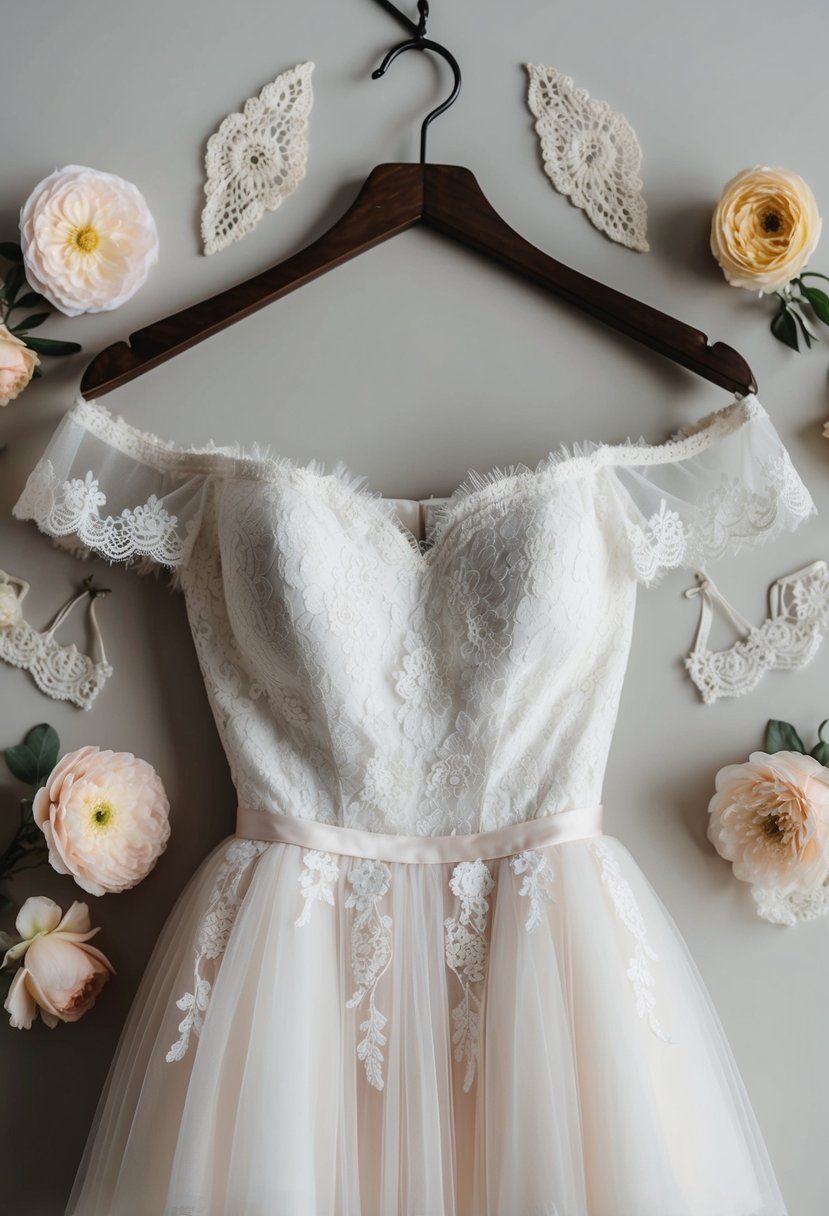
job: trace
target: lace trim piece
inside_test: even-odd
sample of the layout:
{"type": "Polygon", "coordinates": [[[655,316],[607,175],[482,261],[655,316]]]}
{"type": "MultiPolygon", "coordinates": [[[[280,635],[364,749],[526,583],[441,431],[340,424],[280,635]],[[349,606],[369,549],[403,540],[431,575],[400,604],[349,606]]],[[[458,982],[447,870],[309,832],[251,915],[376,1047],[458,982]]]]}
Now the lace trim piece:
{"type": "Polygon", "coordinates": [[[638,1016],[646,1019],[650,1028],[657,1037],[666,1042],[673,1041],[663,1028],[656,1014],[655,979],[647,961],[658,961],[658,956],[649,943],[644,920],[631,887],[623,875],[617,859],[608,845],[602,840],[591,840],[588,845],[601,862],[601,877],[608,890],[617,916],[636,942],[635,951],[629,962],[626,972],[636,998],[636,1008],[638,1016]]]}
{"type": "Polygon", "coordinates": [[[700,620],[694,647],[685,660],[685,665],[704,702],[710,704],[722,697],[743,695],[754,689],[769,669],[791,670],[803,667],[813,659],[829,626],[829,570],[822,559],[803,569],[775,581],[770,588],[770,616],[758,627],[754,627],[728,603],[707,575],[697,571],[698,584],[685,592],[687,598],[699,596],[701,604],[700,620]],[[745,636],[729,648],[712,652],[707,646],[713,606],[717,601],[745,636]]]}
{"type": "Polygon", "coordinates": [[[339,863],[335,855],[317,850],[308,850],[303,853],[304,870],[299,877],[299,883],[304,902],[302,913],[295,921],[295,927],[303,927],[309,923],[313,904],[320,900],[333,907],[335,903],[333,889],[333,884],[337,881],[339,873],[339,863]]]}
{"type": "Polygon", "coordinates": [[[27,621],[20,621],[9,629],[0,629],[0,658],[12,665],[29,672],[40,691],[53,699],[69,701],[85,710],[89,709],[106,681],[114,672],[109,662],[97,662],[79,651],[74,643],[67,646],[61,645],[52,634],[37,632],[27,621]]]}
{"type": "Polygon", "coordinates": [[[200,1036],[214,981],[243,897],[241,886],[251,862],[270,846],[267,842],[236,838],[227,848],[201,923],[196,943],[193,990],[187,992],[176,1001],[176,1006],[186,1014],[178,1026],[180,1037],[172,1044],[165,1057],[167,1062],[180,1061],[185,1055],[189,1046],[191,1035],[200,1036]]]}
{"type": "Polygon", "coordinates": [[[510,859],[511,868],[517,876],[524,876],[518,895],[529,898],[529,909],[524,928],[529,932],[533,932],[541,924],[544,905],[554,902],[551,887],[553,880],[553,872],[548,860],[543,854],[536,850],[529,850],[514,856],[510,859]]]}
{"type": "Polygon", "coordinates": [[[462,990],[462,1000],[451,1011],[456,1061],[467,1064],[462,1088],[468,1093],[474,1080],[480,1045],[480,1016],[481,1000],[479,990],[484,978],[487,954],[486,923],[489,906],[486,898],[495,886],[494,879],[483,861],[460,862],[454,868],[449,887],[460,903],[459,915],[444,920],[446,963],[459,980],[462,990]]]}
{"type": "Polygon", "coordinates": [[[774,889],[768,889],[752,886],[752,895],[756,904],[757,915],[772,923],[789,926],[802,922],[819,919],[829,914],[829,888],[825,885],[809,891],[784,894],[774,889]]]}
{"type": "MultiPolygon", "coordinates": [[[[59,481],[49,460],[44,460],[33,473],[12,512],[18,518],[33,519],[42,530],[56,537],[73,535],[85,546],[100,553],[110,562],[121,562],[143,557],[170,567],[179,566],[187,549],[188,538],[182,539],[177,526],[177,517],[169,512],[154,493],[144,503],[133,508],[126,508],[117,516],[100,514],[108,499],[91,470],[82,477],[59,481]]],[[[192,520],[186,531],[194,527],[192,520]]]]}
{"type": "Polygon", "coordinates": [[[201,215],[201,230],[205,254],[209,255],[224,248],[253,230],[265,211],[273,211],[297,188],[305,173],[308,153],[307,130],[312,101],[311,73],[315,64],[307,62],[283,73],[245,102],[243,112],[229,114],[208,140],[205,158],[206,179],[204,190],[207,201],[201,215]]]}
{"type": "Polygon", "coordinates": [[[529,79],[528,104],[536,120],[535,127],[540,139],[545,171],[556,189],[583,210],[595,227],[620,244],[641,251],[650,249],[646,239],[647,207],[641,193],[642,183],[639,173],[642,155],[638,140],[627,118],[604,102],[592,99],[586,89],[576,87],[572,78],[551,67],[528,64],[529,79]]]}
{"type": "Polygon", "coordinates": [[[368,995],[368,1018],[359,1025],[365,1036],[357,1045],[357,1057],[363,1062],[369,1083],[380,1091],[384,1088],[382,1047],[387,1043],[383,1030],[388,1018],[376,1007],[375,994],[379,980],[389,967],[392,957],[392,917],[379,911],[379,903],[389,890],[391,879],[389,867],[381,861],[364,859],[353,866],[348,875],[352,889],[344,905],[355,910],[351,928],[351,954],[355,991],[347,1002],[347,1008],[357,1008],[368,995]]]}

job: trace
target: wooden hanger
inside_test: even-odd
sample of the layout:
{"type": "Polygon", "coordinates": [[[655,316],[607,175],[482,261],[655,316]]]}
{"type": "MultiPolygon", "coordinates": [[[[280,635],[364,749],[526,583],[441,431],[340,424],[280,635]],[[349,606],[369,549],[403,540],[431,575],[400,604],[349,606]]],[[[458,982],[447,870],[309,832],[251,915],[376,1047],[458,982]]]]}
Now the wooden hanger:
{"type": "Polygon", "coordinates": [[[370,173],[353,204],[336,223],[310,245],[250,279],[132,333],[129,338],[106,347],[86,367],[81,382],[81,393],[88,399],[100,397],[372,247],[420,223],[514,271],[608,325],[727,390],[744,395],[756,392],[756,381],[746,359],[721,341],[709,346],[706,334],[671,316],[588,277],[542,252],[512,229],[491,206],[471,171],[460,166],[425,163],[428,124],[454,102],[460,90],[461,74],[456,60],[445,47],[425,37],[428,2],[419,0],[420,22],[413,23],[388,0],[378,0],[413,36],[390,51],[372,78],[381,77],[396,57],[408,49],[433,50],[449,63],[455,80],[450,96],[423,120],[420,162],[380,164],[370,173]]]}

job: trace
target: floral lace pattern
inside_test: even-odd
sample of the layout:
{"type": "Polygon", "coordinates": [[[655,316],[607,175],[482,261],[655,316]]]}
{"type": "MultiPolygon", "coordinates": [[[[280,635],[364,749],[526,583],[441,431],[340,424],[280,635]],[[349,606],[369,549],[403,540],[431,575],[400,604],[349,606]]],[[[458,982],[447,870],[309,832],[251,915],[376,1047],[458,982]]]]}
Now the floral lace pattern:
{"type": "Polygon", "coordinates": [[[352,866],[347,877],[352,889],[345,901],[345,907],[354,909],[351,931],[351,954],[355,991],[347,1002],[347,1008],[356,1008],[368,995],[368,1018],[359,1025],[365,1036],[357,1045],[357,1057],[363,1062],[369,1083],[380,1091],[385,1087],[382,1074],[383,1060],[382,1047],[387,1043],[383,1030],[388,1018],[376,1007],[375,993],[379,980],[389,967],[392,958],[391,917],[380,912],[378,905],[389,889],[391,878],[389,867],[383,862],[364,859],[352,866]]]}
{"type": "Polygon", "coordinates": [[[524,877],[519,890],[519,895],[529,900],[529,909],[525,925],[527,932],[534,932],[542,922],[543,906],[554,901],[551,888],[553,880],[552,868],[545,855],[537,850],[529,850],[514,856],[510,859],[511,868],[516,875],[524,877]]]}
{"type": "Polygon", "coordinates": [[[459,980],[462,990],[462,999],[451,1011],[456,1061],[466,1065],[463,1084],[464,1091],[469,1091],[474,1080],[480,1044],[480,1017],[481,1001],[479,990],[484,978],[487,957],[486,924],[489,907],[487,898],[496,884],[483,860],[460,862],[454,868],[449,887],[460,904],[458,915],[444,920],[446,963],[459,980]]]}
{"type": "Polygon", "coordinates": [[[819,919],[829,914],[829,886],[824,885],[808,891],[783,894],[778,890],[752,886],[752,895],[756,905],[757,915],[772,923],[788,926],[793,926],[798,923],[819,919]]]}
{"type": "Polygon", "coordinates": [[[305,174],[308,152],[307,131],[312,99],[311,75],[314,65],[308,62],[284,72],[262,89],[259,95],[246,101],[242,112],[228,115],[208,141],[205,157],[205,205],[200,220],[205,255],[215,253],[252,231],[265,211],[273,211],[295,190],[305,174]]]}
{"type": "Polygon", "coordinates": [[[528,101],[541,143],[545,171],[558,191],[568,196],[575,205],[582,209],[594,225],[615,241],[635,250],[646,251],[650,248],[646,240],[647,208],[641,193],[641,149],[634,131],[624,115],[612,110],[608,103],[591,98],[586,89],[575,87],[573,79],[550,67],[527,65],[529,73],[528,101]]]}
{"type": "Polygon", "coordinates": [[[180,1061],[186,1055],[192,1035],[200,1036],[219,962],[225,951],[243,896],[242,885],[252,862],[270,846],[266,842],[242,839],[235,839],[227,848],[202,919],[196,943],[193,988],[176,1001],[176,1006],[186,1014],[178,1026],[179,1038],[172,1044],[165,1057],[167,1062],[180,1061]]]}
{"type": "Polygon", "coordinates": [[[655,978],[649,966],[649,961],[658,961],[658,956],[648,941],[646,926],[632,889],[622,873],[617,859],[606,842],[597,839],[590,841],[588,846],[601,861],[601,880],[607,887],[615,910],[620,920],[635,941],[635,951],[629,961],[626,973],[636,998],[636,1010],[639,1017],[646,1019],[650,1028],[657,1037],[666,1042],[672,1042],[656,1015],[655,978]]]}
{"type": "Polygon", "coordinates": [[[334,898],[333,885],[338,880],[339,870],[339,863],[336,857],[331,854],[317,850],[308,850],[303,853],[304,869],[298,878],[304,903],[302,912],[295,922],[296,927],[303,927],[309,923],[312,909],[315,902],[322,901],[333,907],[335,902],[334,898]]]}

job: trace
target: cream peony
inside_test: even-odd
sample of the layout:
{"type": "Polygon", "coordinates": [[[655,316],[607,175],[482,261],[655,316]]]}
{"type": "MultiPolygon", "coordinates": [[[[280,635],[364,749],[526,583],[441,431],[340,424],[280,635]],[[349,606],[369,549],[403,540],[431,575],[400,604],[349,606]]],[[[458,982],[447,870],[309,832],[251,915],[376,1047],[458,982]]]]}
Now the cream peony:
{"type": "Polygon", "coordinates": [[[94,895],[121,891],[135,886],[151,871],[169,839],[169,804],[159,776],[147,762],[127,753],[104,752],[95,746],[86,746],[63,757],[33,800],[33,818],[43,832],[48,846],[50,864],[61,874],[71,874],[83,889],[94,895]]]}
{"type": "Polygon", "coordinates": [[[709,805],[708,837],[724,859],[731,861],[737,878],[762,888],[773,889],[782,894],[813,889],[822,884],[829,873],[829,770],[812,757],[788,750],[774,753],[753,752],[747,763],[725,766],[716,776],[716,792],[709,805]]]}
{"type": "Polygon", "coordinates": [[[19,622],[22,616],[22,611],[18,589],[9,582],[0,582],[0,629],[10,628],[19,622]]]}
{"type": "Polygon", "coordinates": [[[158,240],[155,222],[140,191],[133,184],[113,174],[99,172],[83,166],[69,165],[44,178],[33,190],[20,212],[21,245],[28,282],[68,316],[115,309],[129,299],[143,284],[158,257],[158,240]]]}
{"type": "Polygon", "coordinates": [[[40,362],[38,355],[26,345],[22,340],[11,333],[5,324],[0,323],[0,406],[4,406],[19,395],[30,382],[35,368],[40,362]]]}
{"type": "Polygon", "coordinates": [[[814,195],[808,185],[799,175],[785,169],[757,166],[740,172],[726,184],[713,215],[710,237],[711,250],[731,285],[758,291],[761,295],[780,290],[804,269],[820,238],[822,222],[814,195]]]}
{"type": "Polygon", "coordinates": [[[59,906],[47,897],[30,897],[25,901],[16,919],[16,928],[23,939],[6,951],[2,965],[21,959],[25,960],[16,972],[4,1004],[14,1028],[29,1029],[39,1011],[44,1022],[53,1029],[59,1021],[75,1022],[93,1006],[98,994],[115,969],[101,951],[87,944],[100,929],[91,929],[87,904],[75,901],[62,918],[59,906]]]}

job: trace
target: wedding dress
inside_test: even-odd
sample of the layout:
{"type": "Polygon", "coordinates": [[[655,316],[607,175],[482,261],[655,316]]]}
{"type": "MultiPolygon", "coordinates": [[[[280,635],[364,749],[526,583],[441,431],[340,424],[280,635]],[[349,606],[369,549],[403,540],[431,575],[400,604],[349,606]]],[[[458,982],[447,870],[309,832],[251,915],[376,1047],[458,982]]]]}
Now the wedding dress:
{"type": "Polygon", "coordinates": [[[168,569],[183,592],[195,645],[238,795],[236,831],[212,850],[181,892],[156,945],[122,1034],[66,1211],[73,1216],[784,1216],[786,1211],[755,1116],[712,1002],[670,914],[622,843],[602,830],[601,786],[630,645],[637,585],[793,528],[815,508],[761,403],[751,394],[663,443],[583,444],[551,452],[536,465],[471,474],[445,501],[384,499],[348,470],[217,446],[183,451],[80,398],[63,418],[13,510],[77,552],[168,569]],[[426,544],[405,523],[422,522],[426,544]]]}

